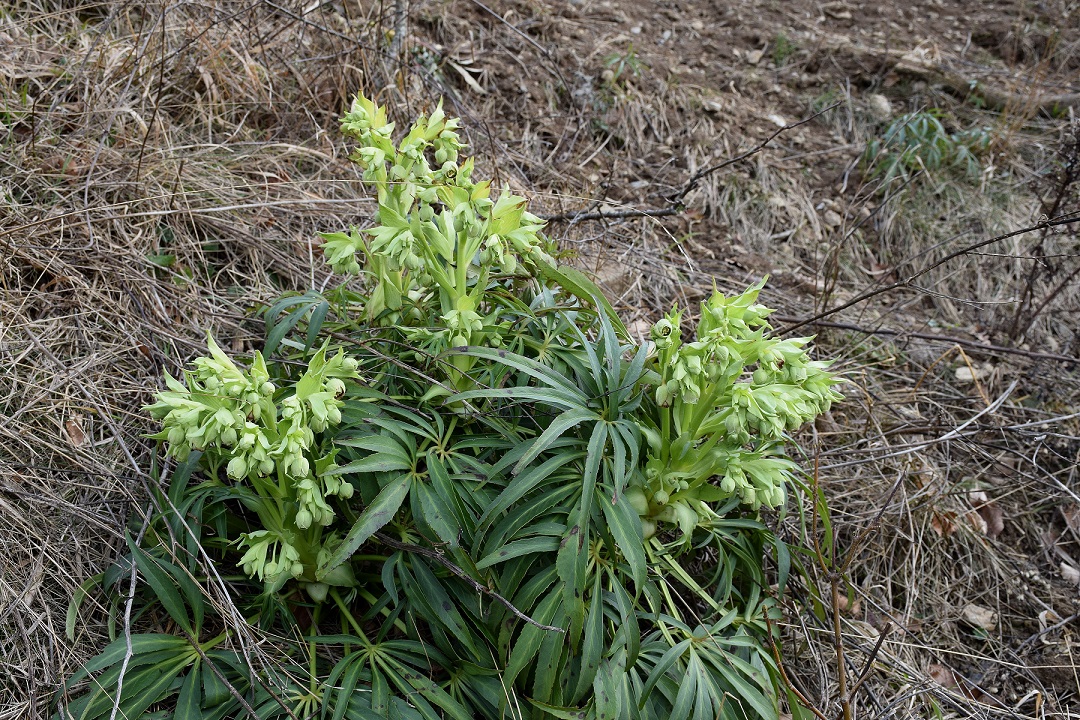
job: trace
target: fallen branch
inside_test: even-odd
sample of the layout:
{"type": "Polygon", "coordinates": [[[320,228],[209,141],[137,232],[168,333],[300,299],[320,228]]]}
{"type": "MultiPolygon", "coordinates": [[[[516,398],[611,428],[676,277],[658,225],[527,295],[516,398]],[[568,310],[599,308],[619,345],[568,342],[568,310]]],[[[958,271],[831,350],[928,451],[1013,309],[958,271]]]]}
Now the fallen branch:
{"type": "Polygon", "coordinates": [[[1013,91],[1002,85],[950,67],[946,61],[923,49],[905,50],[870,47],[846,35],[827,35],[822,39],[818,33],[815,37],[815,47],[826,52],[833,58],[848,56],[862,64],[871,64],[882,74],[893,71],[940,85],[962,98],[967,98],[974,94],[981,98],[986,107],[997,110],[1021,107],[1036,107],[1041,110],[1052,111],[1072,106],[1080,108],[1080,92],[1053,92],[1029,78],[1014,78],[1015,83],[1022,91],[1013,91]]]}

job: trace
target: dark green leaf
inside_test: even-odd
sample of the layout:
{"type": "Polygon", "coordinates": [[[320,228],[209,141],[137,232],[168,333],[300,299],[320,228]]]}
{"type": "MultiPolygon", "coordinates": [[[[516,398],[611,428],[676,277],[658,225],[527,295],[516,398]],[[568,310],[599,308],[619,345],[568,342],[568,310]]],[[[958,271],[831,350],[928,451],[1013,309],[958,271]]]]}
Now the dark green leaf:
{"type": "Polygon", "coordinates": [[[486,556],[476,565],[477,569],[484,569],[519,556],[536,553],[551,552],[559,549],[560,545],[558,538],[542,536],[513,541],[486,556]]]}
{"type": "Polygon", "coordinates": [[[407,475],[401,475],[386,485],[371,504],[364,510],[340,545],[319,569],[316,575],[319,580],[323,579],[327,574],[347,559],[373,534],[391,521],[407,495],[411,486],[411,478],[407,475]]]}
{"type": "Polygon", "coordinates": [[[194,634],[186,606],[180,599],[180,593],[175,581],[158,565],[159,561],[151,557],[134,542],[131,537],[127,536],[127,543],[139,572],[153,591],[157,599],[176,623],[190,634],[194,634]]]}

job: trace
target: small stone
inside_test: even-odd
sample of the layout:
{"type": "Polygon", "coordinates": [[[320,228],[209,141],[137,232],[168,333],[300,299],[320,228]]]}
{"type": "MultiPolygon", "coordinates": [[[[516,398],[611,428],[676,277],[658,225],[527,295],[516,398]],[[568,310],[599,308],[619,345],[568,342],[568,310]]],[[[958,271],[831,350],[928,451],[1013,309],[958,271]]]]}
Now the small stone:
{"type": "Polygon", "coordinates": [[[746,59],[748,63],[755,66],[759,64],[764,54],[763,50],[753,50],[746,53],[746,59]]]}
{"type": "Polygon", "coordinates": [[[705,26],[703,21],[699,20],[695,20],[691,22],[691,28],[696,31],[700,31],[704,29],[705,26]]]}
{"type": "Polygon", "coordinates": [[[642,30],[642,28],[639,24],[638,26],[633,26],[630,30],[631,34],[637,35],[641,34],[642,30]]]}
{"type": "Polygon", "coordinates": [[[836,212],[830,209],[825,211],[823,214],[823,220],[826,225],[831,228],[839,227],[843,221],[840,215],[836,212]]]}
{"type": "Polygon", "coordinates": [[[787,121],[781,116],[777,114],[771,114],[767,116],[768,120],[778,127],[782,128],[787,126],[787,121]]]}
{"type": "Polygon", "coordinates": [[[883,121],[892,117],[893,111],[890,101],[884,95],[878,94],[871,94],[868,98],[868,103],[871,114],[876,120],[883,121]]]}
{"type": "Polygon", "coordinates": [[[970,383],[975,381],[976,375],[970,367],[965,365],[956,369],[955,376],[958,382],[965,383],[970,383]]]}

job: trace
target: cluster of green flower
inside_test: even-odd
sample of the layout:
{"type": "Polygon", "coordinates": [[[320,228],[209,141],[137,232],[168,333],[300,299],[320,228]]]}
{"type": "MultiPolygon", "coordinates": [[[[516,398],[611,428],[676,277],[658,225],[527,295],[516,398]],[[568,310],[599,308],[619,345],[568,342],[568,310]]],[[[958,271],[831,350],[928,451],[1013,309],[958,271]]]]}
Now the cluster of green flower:
{"type": "Polygon", "coordinates": [[[194,360],[195,369],[186,373],[186,384],[166,375],[168,390],[158,394],[156,402],[146,408],[164,427],[154,438],[168,440],[168,453],[182,461],[194,450],[201,451],[210,467],[225,465],[227,475],[237,481],[246,481],[264,501],[261,505],[266,529],[244,535],[240,543],[250,548],[240,563],[248,574],[262,578],[287,571],[294,577],[304,571],[300,556],[285,532],[290,525],[300,530],[332,524],[335,514],[325,498],[333,495],[347,500],[353,494],[353,486],[331,473],[335,451],[320,456],[315,434],[339,423],[346,379],[358,378],[356,360],[341,353],[327,359],[326,345],[314,355],[304,375],[290,389],[279,391],[270,379],[262,353],[256,352],[247,371],[240,369],[209,337],[210,356],[194,360]]]}
{"type": "Polygon", "coordinates": [[[841,396],[833,387],[842,381],[828,371],[828,362],[811,361],[805,349],[811,338],[781,339],[766,337],[770,310],[756,302],[764,281],[731,299],[716,291],[704,304],[694,342],[682,342],[680,327],[681,313],[676,310],[654,325],[650,334],[657,353],[656,403],[661,416],[657,429],[645,432],[651,448],[642,486],[627,491],[650,533],[658,520],[676,523],[686,532],[716,516],[708,504],[736,496],[751,508],[781,506],[786,498],[785,487],[795,466],[783,453],[784,436],[828,409],[841,396]]]}
{"type": "Polygon", "coordinates": [[[539,234],[544,222],[526,211],[526,200],[505,191],[494,202],[490,197],[490,182],[472,182],[473,159],[459,160],[462,143],[457,133],[458,120],[445,117],[441,105],[428,117],[420,117],[396,147],[391,139],[394,124],[387,122],[385,110],[364,97],[357,97],[341,124],[344,132],[361,143],[351,158],[363,168],[363,177],[377,186],[379,205],[376,225],[371,229],[324,234],[324,251],[331,266],[339,273],[355,274],[364,269],[373,284],[366,307],[369,322],[384,326],[431,327],[436,316],[446,329],[438,338],[410,336],[413,341],[427,341],[437,352],[449,345],[475,344],[498,333],[498,313],[483,318],[479,312],[491,280],[499,276],[526,276],[540,264],[553,265],[547,241],[539,234]],[[419,309],[438,309],[435,317],[419,309]]]}

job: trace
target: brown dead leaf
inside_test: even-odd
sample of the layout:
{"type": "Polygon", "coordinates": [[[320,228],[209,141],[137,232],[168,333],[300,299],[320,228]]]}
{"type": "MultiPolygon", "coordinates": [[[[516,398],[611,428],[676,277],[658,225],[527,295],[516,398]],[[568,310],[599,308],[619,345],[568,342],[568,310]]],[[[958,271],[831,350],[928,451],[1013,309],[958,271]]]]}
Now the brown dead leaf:
{"type": "Polygon", "coordinates": [[[1004,514],[1000,507],[988,497],[987,493],[983,491],[971,491],[969,495],[969,500],[981,519],[980,529],[990,538],[995,539],[1004,531],[1004,514]]]}
{"type": "Polygon", "coordinates": [[[861,615],[862,606],[861,605],[861,600],[857,599],[853,602],[850,602],[847,596],[841,595],[838,599],[838,603],[839,609],[843,614],[855,616],[861,615]]]}
{"type": "Polygon", "coordinates": [[[931,521],[931,528],[941,537],[949,538],[956,530],[955,520],[958,515],[952,511],[947,511],[943,513],[934,512],[931,521]]]}
{"type": "Polygon", "coordinates": [[[947,688],[955,688],[957,685],[953,671],[951,669],[939,664],[932,664],[928,669],[928,675],[933,681],[947,688]]]}
{"type": "Polygon", "coordinates": [[[977,510],[985,521],[987,526],[987,534],[990,538],[995,539],[1003,532],[1005,526],[1004,521],[1004,513],[996,503],[988,503],[977,510]]]}
{"type": "Polygon", "coordinates": [[[964,517],[975,531],[980,534],[985,535],[988,533],[988,529],[986,521],[981,515],[976,512],[969,512],[964,514],[964,517]]]}
{"type": "Polygon", "coordinates": [[[80,447],[86,444],[87,440],[85,433],[82,427],[82,415],[77,413],[71,416],[64,424],[65,429],[68,440],[74,447],[80,447]]]}

